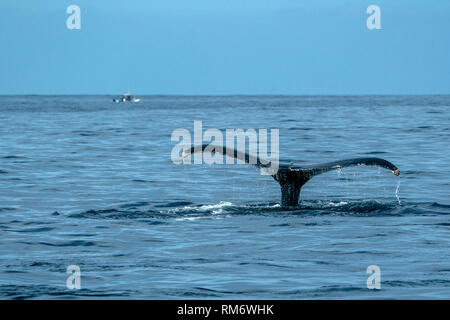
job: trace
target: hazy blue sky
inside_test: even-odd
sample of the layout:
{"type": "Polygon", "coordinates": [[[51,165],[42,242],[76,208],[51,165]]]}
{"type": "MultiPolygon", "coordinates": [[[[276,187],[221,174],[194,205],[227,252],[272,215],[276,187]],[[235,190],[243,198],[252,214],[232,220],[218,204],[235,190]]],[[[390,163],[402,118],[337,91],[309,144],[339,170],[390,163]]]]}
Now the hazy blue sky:
{"type": "Polygon", "coordinates": [[[450,0],[392,0],[386,1],[338,0],[158,0],[69,0],[0,0],[0,94],[83,94],[122,93],[131,85],[132,92],[140,94],[411,94],[450,93],[450,0]],[[66,29],[67,7],[71,4],[80,5],[82,12],[82,30],[66,29]],[[368,30],[366,26],[366,9],[371,3],[381,7],[381,30],[368,30]]]}

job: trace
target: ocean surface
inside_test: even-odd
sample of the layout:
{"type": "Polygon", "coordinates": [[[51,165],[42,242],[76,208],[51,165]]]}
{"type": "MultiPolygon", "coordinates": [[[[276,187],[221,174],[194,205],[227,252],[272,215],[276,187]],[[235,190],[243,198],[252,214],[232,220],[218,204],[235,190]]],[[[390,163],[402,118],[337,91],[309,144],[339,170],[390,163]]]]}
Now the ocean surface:
{"type": "Polygon", "coordinates": [[[140,104],[112,103],[112,96],[0,96],[0,299],[148,299],[381,299],[450,299],[450,96],[433,96],[142,96],[140,104]],[[280,207],[280,187],[273,179],[249,165],[176,165],[171,160],[171,150],[178,143],[171,141],[171,133],[179,127],[193,132],[194,120],[202,120],[204,129],[279,128],[280,158],[298,161],[306,165],[354,157],[381,157],[394,163],[401,171],[399,178],[383,168],[362,166],[332,171],[314,178],[302,188],[300,206],[286,210],[280,207]],[[367,267],[374,264],[381,269],[380,290],[367,289],[367,267]],[[79,266],[81,273],[81,290],[66,287],[69,265],[79,266]]]}

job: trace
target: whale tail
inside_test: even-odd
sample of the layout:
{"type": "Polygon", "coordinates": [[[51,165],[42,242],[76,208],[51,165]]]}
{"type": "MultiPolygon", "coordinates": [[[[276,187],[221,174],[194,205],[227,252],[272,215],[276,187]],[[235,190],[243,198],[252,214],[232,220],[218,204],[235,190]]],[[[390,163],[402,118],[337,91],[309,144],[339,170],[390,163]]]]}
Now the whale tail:
{"type": "MultiPolygon", "coordinates": [[[[319,164],[310,166],[297,166],[284,162],[279,163],[277,172],[273,173],[272,176],[280,185],[281,189],[281,205],[284,207],[292,207],[298,205],[301,189],[305,183],[315,176],[336,169],[359,165],[376,166],[382,167],[389,170],[397,176],[401,173],[395,165],[388,161],[380,158],[372,157],[367,158],[354,158],[319,164]]],[[[204,145],[193,147],[188,151],[183,153],[183,157],[196,152],[210,151],[239,159],[263,169],[270,167],[270,162],[266,161],[262,161],[259,157],[251,156],[247,153],[238,151],[224,147],[212,146],[204,143],[204,145]]]]}
{"type": "Polygon", "coordinates": [[[290,207],[297,206],[299,201],[300,193],[301,189],[305,183],[309,181],[310,177],[304,174],[301,170],[295,171],[289,170],[279,169],[277,173],[272,176],[280,185],[281,189],[281,205],[284,207],[290,207]]]}
{"type": "Polygon", "coordinates": [[[336,161],[305,167],[301,167],[281,165],[276,174],[272,175],[275,180],[280,183],[282,200],[281,198],[282,206],[297,206],[298,204],[300,193],[302,186],[315,176],[332,170],[352,166],[364,165],[379,166],[391,170],[397,177],[400,173],[399,169],[389,161],[379,158],[372,157],[368,158],[354,158],[336,161]]]}

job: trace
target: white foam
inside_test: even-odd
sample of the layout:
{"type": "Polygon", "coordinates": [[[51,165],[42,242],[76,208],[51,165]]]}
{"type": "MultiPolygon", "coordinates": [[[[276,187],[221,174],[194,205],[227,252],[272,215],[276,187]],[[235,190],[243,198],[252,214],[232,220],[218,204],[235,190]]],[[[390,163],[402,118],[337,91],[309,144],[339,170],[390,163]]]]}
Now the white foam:
{"type": "Polygon", "coordinates": [[[216,209],[223,209],[224,207],[228,207],[234,205],[230,202],[225,201],[221,201],[217,204],[211,205],[204,205],[197,208],[200,211],[204,211],[213,210],[213,214],[216,209]]]}
{"type": "Polygon", "coordinates": [[[332,206],[337,207],[341,206],[346,205],[349,203],[345,201],[341,201],[339,202],[330,202],[329,205],[332,206]]]}
{"type": "Polygon", "coordinates": [[[171,209],[170,208],[169,213],[174,213],[186,211],[192,211],[203,212],[212,211],[212,214],[219,214],[223,212],[223,208],[228,207],[234,205],[230,202],[224,201],[222,201],[217,204],[209,205],[203,205],[199,207],[195,206],[185,206],[181,208],[177,208],[171,209]]]}
{"type": "Polygon", "coordinates": [[[177,218],[174,220],[179,221],[194,221],[199,219],[202,217],[183,217],[181,218],[177,218]]]}

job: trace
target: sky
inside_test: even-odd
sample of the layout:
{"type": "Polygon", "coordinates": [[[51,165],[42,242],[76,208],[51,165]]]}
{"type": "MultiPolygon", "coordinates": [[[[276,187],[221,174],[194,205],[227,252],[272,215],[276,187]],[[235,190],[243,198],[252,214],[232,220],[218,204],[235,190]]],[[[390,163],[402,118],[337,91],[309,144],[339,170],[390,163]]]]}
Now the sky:
{"type": "Polygon", "coordinates": [[[129,89],[136,94],[180,94],[184,95],[273,94],[299,95],[330,94],[450,94],[450,1],[446,0],[340,0],[317,0],[313,1],[293,0],[98,0],[0,0],[0,94],[122,94],[129,89]],[[79,5],[81,12],[81,30],[69,30],[66,25],[68,5],[79,5]],[[369,30],[366,25],[368,5],[379,5],[381,12],[381,30],[369,30]]]}

